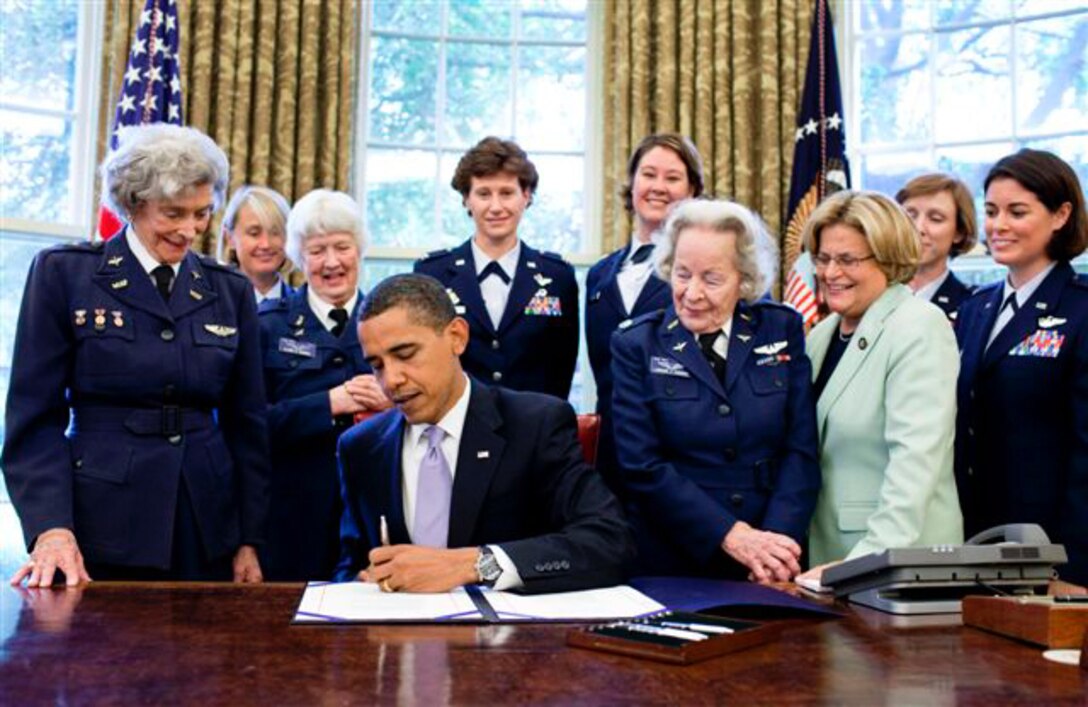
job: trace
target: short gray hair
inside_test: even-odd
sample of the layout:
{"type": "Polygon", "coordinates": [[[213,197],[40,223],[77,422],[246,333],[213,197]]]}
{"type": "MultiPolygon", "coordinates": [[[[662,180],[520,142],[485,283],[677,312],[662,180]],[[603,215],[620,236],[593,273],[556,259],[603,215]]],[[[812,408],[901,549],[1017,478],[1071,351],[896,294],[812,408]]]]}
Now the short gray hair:
{"type": "Polygon", "coordinates": [[[681,232],[687,228],[702,227],[718,232],[730,232],[736,234],[736,266],[741,275],[740,295],[745,301],[753,302],[761,298],[773,286],[777,273],[778,249],[760,218],[744,206],[731,201],[707,199],[688,199],[680,203],[673,209],[666,222],[663,230],[665,238],[657,253],[656,266],[657,272],[662,279],[670,281],[676,245],[681,232]]]}
{"type": "Polygon", "coordinates": [[[351,233],[355,238],[361,258],[364,253],[366,244],[361,209],[355,200],[347,193],[325,189],[315,189],[299,199],[291,210],[287,221],[285,250],[289,258],[297,265],[301,266],[303,262],[303,252],[305,241],[312,236],[327,235],[333,233],[351,233]]]}
{"type": "Polygon", "coordinates": [[[160,123],[126,128],[120,135],[118,147],[109,153],[101,165],[102,202],[118,215],[130,217],[138,205],[152,200],[173,199],[194,188],[211,184],[216,209],[223,204],[229,177],[229,165],[226,155],[212,139],[195,128],[160,123]]]}
{"type": "Polygon", "coordinates": [[[239,213],[242,207],[250,208],[263,228],[267,231],[279,230],[282,234],[286,235],[286,222],[291,208],[284,196],[271,188],[254,185],[244,185],[233,194],[226,207],[222,221],[222,233],[218,245],[218,260],[225,262],[226,233],[234,231],[239,213]]]}

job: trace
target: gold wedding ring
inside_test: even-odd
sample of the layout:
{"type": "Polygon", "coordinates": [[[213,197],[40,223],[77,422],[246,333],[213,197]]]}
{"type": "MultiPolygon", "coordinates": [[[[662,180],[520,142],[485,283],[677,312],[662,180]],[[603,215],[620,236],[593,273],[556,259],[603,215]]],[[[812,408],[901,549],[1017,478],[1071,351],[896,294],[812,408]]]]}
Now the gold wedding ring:
{"type": "Polygon", "coordinates": [[[382,591],[387,593],[391,593],[394,591],[389,584],[388,578],[382,580],[379,584],[382,591]]]}

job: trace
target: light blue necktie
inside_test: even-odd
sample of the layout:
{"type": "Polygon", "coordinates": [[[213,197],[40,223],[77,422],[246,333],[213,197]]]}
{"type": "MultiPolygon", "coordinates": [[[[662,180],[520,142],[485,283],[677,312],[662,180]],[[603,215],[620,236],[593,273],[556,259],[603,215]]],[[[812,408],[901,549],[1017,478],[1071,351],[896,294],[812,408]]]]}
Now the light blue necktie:
{"type": "Polygon", "coordinates": [[[425,432],[428,442],[428,446],[420,466],[416,494],[416,506],[412,538],[414,544],[426,546],[443,548],[447,547],[451,496],[452,490],[452,474],[440,445],[446,433],[440,428],[433,425],[427,428],[425,432]]]}

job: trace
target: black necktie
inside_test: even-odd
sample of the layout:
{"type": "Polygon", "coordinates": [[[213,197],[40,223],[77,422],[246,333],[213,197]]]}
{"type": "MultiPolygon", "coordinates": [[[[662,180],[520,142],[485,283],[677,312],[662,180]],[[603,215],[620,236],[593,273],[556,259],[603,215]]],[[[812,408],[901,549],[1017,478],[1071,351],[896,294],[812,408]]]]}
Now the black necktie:
{"type": "Polygon", "coordinates": [[[478,282],[482,282],[491,275],[496,275],[502,280],[504,284],[510,284],[511,280],[510,276],[504,271],[497,261],[490,261],[480,273],[478,277],[478,282]]]}
{"type": "Polygon", "coordinates": [[[331,331],[334,337],[339,337],[344,331],[348,317],[348,313],[346,309],[341,307],[333,308],[329,313],[329,318],[335,322],[335,323],[331,331]]]}
{"type": "Polygon", "coordinates": [[[654,244],[642,244],[635,251],[631,259],[631,264],[641,264],[650,258],[654,250],[654,244]]]}
{"type": "Polygon", "coordinates": [[[1017,301],[1016,292],[1014,291],[1006,298],[999,312],[1008,307],[1012,308],[1013,316],[1019,311],[1019,306],[1017,301]]]}
{"type": "Polygon", "coordinates": [[[174,278],[174,272],[173,268],[167,265],[159,265],[152,270],[151,274],[156,284],[157,289],[164,301],[168,301],[170,294],[172,282],[174,278]]]}
{"type": "Polygon", "coordinates": [[[718,379],[724,383],[726,364],[726,360],[717,353],[713,347],[721,332],[719,331],[698,335],[699,345],[704,355],[718,379]]]}

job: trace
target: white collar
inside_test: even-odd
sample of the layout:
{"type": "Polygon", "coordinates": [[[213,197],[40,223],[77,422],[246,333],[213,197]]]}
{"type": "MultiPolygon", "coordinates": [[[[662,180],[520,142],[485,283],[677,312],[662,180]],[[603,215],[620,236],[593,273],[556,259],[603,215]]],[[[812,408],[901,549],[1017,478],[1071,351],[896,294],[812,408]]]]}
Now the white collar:
{"type": "Polygon", "coordinates": [[[1002,297],[1002,304],[1006,300],[1011,293],[1016,292],[1016,302],[1018,308],[1024,306],[1044,280],[1056,266],[1058,262],[1052,262],[1049,266],[1025,283],[1018,289],[1013,287],[1009,277],[1007,276],[1004,283],[1004,289],[1002,297]]]}
{"type": "MultiPolygon", "coordinates": [[[[125,237],[127,245],[141,266],[149,276],[154,269],[164,264],[158,261],[146,248],[131,226],[132,225],[125,226],[125,237]]],[[[179,274],[181,263],[180,262],[172,264],[165,264],[173,269],[175,277],[179,274]]]]}
{"type": "MultiPolygon", "coordinates": [[[[440,421],[435,425],[445,432],[447,436],[459,444],[463,431],[466,419],[472,383],[470,378],[463,374],[466,384],[462,393],[457,401],[440,421]]],[[[428,428],[431,427],[431,423],[420,423],[407,426],[407,443],[413,447],[419,443],[420,439],[428,428]]]]}
{"type": "Polygon", "coordinates": [[[931,301],[936,293],[949,277],[952,272],[946,267],[945,271],[936,279],[914,291],[913,294],[917,297],[926,301],[931,301]]]}
{"type": "MultiPolygon", "coordinates": [[[[495,260],[503,270],[512,280],[516,272],[518,261],[520,256],[521,246],[520,238],[515,243],[514,247],[502,256],[495,260]]],[[[492,260],[475,242],[474,237],[470,242],[476,273],[477,277],[492,260]]]]}
{"type": "Polygon", "coordinates": [[[259,304],[265,300],[278,299],[282,298],[282,279],[278,275],[275,283],[266,293],[262,294],[254,288],[257,304],[259,304]]]}
{"type": "MultiPolygon", "coordinates": [[[[335,323],[330,319],[329,314],[336,307],[319,297],[315,292],[312,287],[307,287],[307,301],[311,310],[326,329],[331,331],[335,323]]],[[[358,292],[357,290],[343,307],[348,312],[349,316],[353,313],[358,297],[358,292]]]]}

